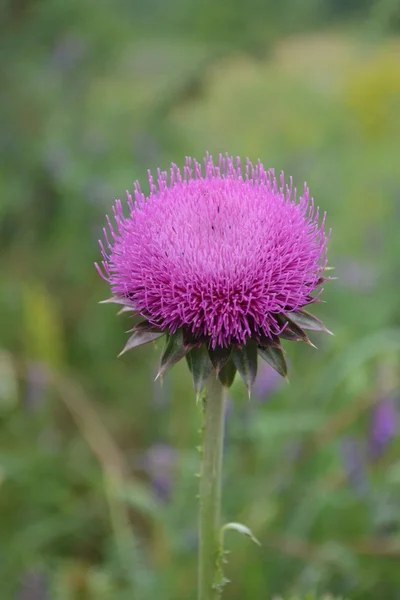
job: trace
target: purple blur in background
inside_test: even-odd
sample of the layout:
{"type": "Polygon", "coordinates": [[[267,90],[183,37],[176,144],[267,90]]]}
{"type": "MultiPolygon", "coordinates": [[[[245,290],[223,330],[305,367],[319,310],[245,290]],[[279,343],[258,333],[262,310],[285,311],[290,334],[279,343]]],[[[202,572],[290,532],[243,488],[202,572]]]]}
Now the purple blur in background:
{"type": "Polygon", "coordinates": [[[152,488],[154,492],[161,500],[166,501],[170,500],[173,486],[173,472],[176,462],[176,452],[172,447],[167,444],[161,443],[157,443],[150,447],[147,451],[144,458],[143,466],[149,477],[152,488]]]}
{"type": "Polygon", "coordinates": [[[48,587],[45,574],[39,570],[32,570],[25,574],[22,579],[21,589],[17,597],[17,600],[50,600],[50,597],[48,593],[48,587]]]}
{"type": "Polygon", "coordinates": [[[371,415],[368,449],[370,458],[375,459],[379,458],[393,439],[397,436],[399,424],[398,398],[392,396],[388,396],[377,403],[372,410],[371,415]]]}
{"type": "Polygon", "coordinates": [[[265,402],[269,400],[273,394],[282,384],[282,379],[280,375],[266,363],[262,361],[259,361],[258,366],[258,373],[253,390],[256,399],[261,402],[265,402]]]}
{"type": "Polygon", "coordinates": [[[349,289],[366,292],[372,290],[377,280],[377,274],[373,268],[370,265],[359,262],[348,257],[345,261],[336,264],[336,272],[338,276],[338,280],[339,284],[349,289]]]}
{"type": "Polygon", "coordinates": [[[341,450],[343,465],[347,478],[350,484],[359,495],[364,495],[368,489],[367,466],[367,460],[365,446],[362,441],[352,436],[349,436],[342,439],[341,444],[341,450]]]}
{"type": "Polygon", "coordinates": [[[29,365],[26,373],[25,384],[24,406],[27,410],[32,411],[38,410],[43,405],[49,385],[48,378],[44,366],[40,363],[35,362],[29,365]]]}
{"type": "Polygon", "coordinates": [[[56,71],[69,72],[75,68],[84,57],[87,50],[85,40],[81,37],[71,33],[64,36],[54,47],[51,59],[52,65],[56,71]]]}

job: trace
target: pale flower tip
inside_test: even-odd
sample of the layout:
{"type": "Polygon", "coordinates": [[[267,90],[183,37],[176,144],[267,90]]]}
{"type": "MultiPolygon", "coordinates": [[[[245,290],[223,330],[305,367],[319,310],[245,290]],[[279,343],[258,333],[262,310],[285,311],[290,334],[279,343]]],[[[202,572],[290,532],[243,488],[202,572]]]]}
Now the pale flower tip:
{"type": "Polygon", "coordinates": [[[154,380],[156,382],[158,379],[160,382],[161,387],[163,384],[163,372],[160,370],[157,374],[154,380]]]}
{"type": "Polygon", "coordinates": [[[128,342],[117,356],[117,358],[119,358],[127,352],[130,348],[128,346],[128,342]]]}
{"type": "Polygon", "coordinates": [[[134,313],[134,309],[131,307],[127,306],[123,306],[117,313],[117,316],[119,316],[126,313],[130,312],[134,313]]]}
{"type": "Polygon", "coordinates": [[[111,297],[100,301],[99,300],[99,304],[117,303],[116,301],[116,297],[114,296],[111,297]]]}

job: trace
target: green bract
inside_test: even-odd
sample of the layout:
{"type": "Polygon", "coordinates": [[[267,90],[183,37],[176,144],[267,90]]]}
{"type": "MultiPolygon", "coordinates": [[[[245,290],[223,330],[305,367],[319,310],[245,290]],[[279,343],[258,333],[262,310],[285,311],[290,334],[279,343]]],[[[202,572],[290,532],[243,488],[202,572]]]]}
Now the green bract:
{"type": "MultiPolygon", "coordinates": [[[[256,378],[258,355],[283,377],[287,379],[287,366],[284,349],[281,344],[280,339],[298,342],[304,342],[314,347],[305,330],[320,331],[331,334],[322,321],[305,310],[299,310],[286,314],[282,313],[275,316],[282,328],[280,335],[270,338],[263,336],[255,336],[251,338],[244,344],[232,344],[228,347],[208,348],[207,339],[195,339],[191,333],[183,327],[172,334],[144,320],[138,322],[130,331],[131,335],[120,355],[131,349],[156,340],[162,336],[166,337],[165,345],[161,354],[157,378],[162,377],[178,362],[185,357],[192,375],[194,389],[197,396],[201,393],[213,368],[224,387],[230,388],[238,372],[250,393],[256,378]]],[[[115,296],[103,302],[121,304],[122,308],[119,313],[136,312],[130,299],[115,296]]]]}

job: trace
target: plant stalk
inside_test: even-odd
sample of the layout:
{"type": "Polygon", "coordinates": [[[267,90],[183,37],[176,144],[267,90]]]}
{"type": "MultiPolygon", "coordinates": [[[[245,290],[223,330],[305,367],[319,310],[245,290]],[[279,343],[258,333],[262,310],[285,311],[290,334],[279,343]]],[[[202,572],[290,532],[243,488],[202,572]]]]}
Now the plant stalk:
{"type": "Polygon", "coordinates": [[[204,406],[204,421],[202,455],[200,479],[199,510],[199,583],[198,600],[218,600],[221,594],[220,590],[215,586],[218,574],[220,518],[222,465],[224,427],[224,416],[226,391],[213,370],[208,381],[204,406]]]}

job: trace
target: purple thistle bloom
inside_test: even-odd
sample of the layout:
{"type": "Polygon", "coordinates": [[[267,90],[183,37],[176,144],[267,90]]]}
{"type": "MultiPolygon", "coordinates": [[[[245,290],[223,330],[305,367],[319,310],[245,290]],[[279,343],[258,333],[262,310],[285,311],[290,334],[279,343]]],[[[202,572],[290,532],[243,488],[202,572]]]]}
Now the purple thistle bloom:
{"type": "Polygon", "coordinates": [[[383,453],[388,445],[398,433],[399,417],[395,398],[391,397],[386,397],[373,407],[370,429],[369,444],[369,450],[371,458],[376,459],[383,453]]]}
{"type": "Polygon", "coordinates": [[[273,171],[266,171],[260,161],[254,166],[248,160],[243,170],[239,160],[220,156],[217,164],[207,155],[203,174],[200,163],[188,158],[182,172],[173,164],[169,173],[158,171],[157,185],[149,172],[150,193],[147,197],[135,183],[135,202],[128,193],[129,216],[124,215],[121,201],[117,200],[113,209],[116,227],[107,219],[111,237],[105,231],[106,247],[100,241],[103,257],[101,275],[110,285],[115,296],[124,298],[151,324],[172,334],[183,327],[197,341],[205,342],[209,348],[226,347],[232,344],[244,344],[251,338],[273,339],[284,331],[286,325],[279,318],[316,301],[322,290],[317,291],[325,278],[328,235],[324,233],[325,214],[319,224],[319,212],[306,186],[298,199],[291,180],[287,186],[282,175],[278,184],[273,171]]]}

